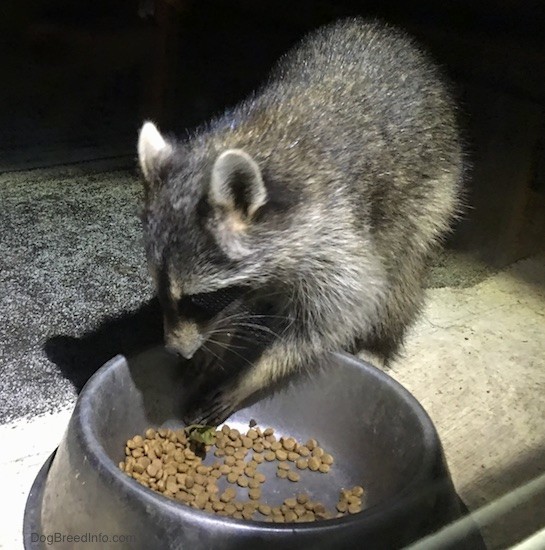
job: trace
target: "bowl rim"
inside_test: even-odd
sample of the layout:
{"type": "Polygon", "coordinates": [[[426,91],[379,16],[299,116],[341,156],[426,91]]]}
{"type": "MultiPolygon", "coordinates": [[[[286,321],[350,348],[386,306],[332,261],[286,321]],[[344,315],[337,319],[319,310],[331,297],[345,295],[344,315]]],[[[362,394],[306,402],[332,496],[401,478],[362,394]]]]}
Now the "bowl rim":
{"type": "Polygon", "coordinates": [[[79,431],[79,439],[85,451],[89,463],[105,477],[109,485],[120,488],[141,501],[147,506],[153,506],[162,513],[172,515],[172,506],[182,517],[186,517],[192,522],[202,525],[230,527],[237,530],[272,532],[294,532],[318,530],[324,532],[330,529],[338,529],[339,525],[365,522],[369,527],[387,522],[391,517],[406,510],[412,495],[418,494],[418,489],[437,463],[438,453],[442,453],[442,447],[436,430],[428,414],[416,398],[403,386],[383,371],[353,355],[343,352],[331,352],[334,360],[370,373],[396,392],[415,414],[421,428],[423,448],[422,458],[416,473],[405,486],[385,500],[363,510],[357,514],[316,522],[279,524],[256,520],[251,521],[223,516],[218,516],[189,506],[173,499],[169,499],[142,485],[122,472],[114,461],[109,457],[90,424],[82,420],[88,418],[93,408],[94,389],[100,386],[116,369],[129,364],[129,359],[123,355],[117,355],[104,364],[86,383],[77,400],[72,417],[76,422],[75,428],[79,431]]]}

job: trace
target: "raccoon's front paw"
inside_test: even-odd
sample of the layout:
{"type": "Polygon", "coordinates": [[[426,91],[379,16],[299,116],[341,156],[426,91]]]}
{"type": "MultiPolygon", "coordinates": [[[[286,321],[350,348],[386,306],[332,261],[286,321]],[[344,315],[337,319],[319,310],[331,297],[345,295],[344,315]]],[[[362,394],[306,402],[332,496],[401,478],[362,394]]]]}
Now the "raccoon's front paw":
{"type": "Polygon", "coordinates": [[[228,390],[224,389],[204,396],[200,401],[201,405],[193,409],[184,419],[187,424],[198,424],[216,426],[222,423],[235,411],[238,401],[233,393],[228,390]]]}

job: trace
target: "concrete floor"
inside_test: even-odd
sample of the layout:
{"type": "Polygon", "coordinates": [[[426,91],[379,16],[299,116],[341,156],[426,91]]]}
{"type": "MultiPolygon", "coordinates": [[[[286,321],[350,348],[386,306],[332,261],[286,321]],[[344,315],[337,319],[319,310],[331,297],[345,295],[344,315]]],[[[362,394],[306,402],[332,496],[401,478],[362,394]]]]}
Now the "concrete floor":
{"type": "MultiPolygon", "coordinates": [[[[38,239],[43,255],[25,256],[25,233],[18,232],[11,248],[3,241],[12,263],[0,272],[0,298],[9,296],[6,310],[18,314],[13,300],[27,300],[38,314],[9,320],[0,329],[0,361],[3,371],[9,374],[0,387],[0,437],[3,443],[0,453],[4,487],[10,497],[10,507],[4,512],[0,535],[0,548],[20,549],[22,517],[26,496],[38,469],[60,441],[76,397],[42,350],[44,339],[59,332],[77,336],[98,322],[95,308],[133,307],[149,290],[144,268],[139,268],[142,253],[135,216],[139,188],[131,177],[124,173],[93,175],[71,169],[59,179],[59,174],[34,172],[24,175],[27,187],[17,184],[4,181],[5,199],[13,199],[7,214],[15,223],[27,216],[31,224],[37,223],[32,214],[35,197],[43,197],[38,239]],[[93,291],[104,288],[106,277],[113,285],[122,284],[119,295],[102,297],[93,291]],[[79,232],[83,211],[98,217],[87,231],[79,232]],[[81,307],[74,285],[85,276],[86,300],[81,307]],[[32,331],[32,339],[13,345],[21,325],[32,331]],[[94,273],[88,266],[100,251],[102,267],[94,273]],[[58,306],[66,301],[67,291],[74,294],[70,309],[58,306]],[[29,301],[34,290],[41,292],[41,302],[29,301]],[[91,208],[96,202],[91,193],[102,199],[96,212],[91,208]],[[107,240],[108,255],[96,247],[107,240]],[[132,266],[130,274],[120,268],[121,264],[132,266]],[[76,175],[81,185],[70,185],[76,175]],[[21,284],[31,274],[30,285],[21,284]],[[80,262],[74,261],[74,253],[82,257],[80,262]]],[[[394,365],[390,374],[408,388],[421,402],[436,424],[458,492],[473,512],[492,502],[545,472],[545,256],[530,258],[496,273],[466,257],[446,253],[430,273],[428,302],[422,317],[408,337],[405,356],[394,365]]],[[[500,503],[480,519],[490,549],[508,548],[545,526],[545,482],[532,498],[527,497],[499,515],[500,503]]]]}
{"type": "MultiPolygon", "coordinates": [[[[390,374],[411,391],[429,413],[440,435],[456,488],[471,510],[475,510],[540,475],[545,474],[545,255],[520,262],[472,286],[464,288],[447,287],[430,290],[428,304],[422,318],[408,338],[405,357],[396,364],[390,374]]],[[[537,495],[517,503],[516,507],[492,520],[484,529],[490,548],[507,548],[545,526],[545,481],[537,495]]]]}

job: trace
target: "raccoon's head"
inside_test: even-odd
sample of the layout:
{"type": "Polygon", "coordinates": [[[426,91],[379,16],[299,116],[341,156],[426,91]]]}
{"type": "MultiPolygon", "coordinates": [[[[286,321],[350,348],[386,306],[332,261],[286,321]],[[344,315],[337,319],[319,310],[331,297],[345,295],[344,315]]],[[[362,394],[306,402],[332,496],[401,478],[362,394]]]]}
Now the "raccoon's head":
{"type": "Polygon", "coordinates": [[[145,202],[143,214],[144,237],[149,267],[156,284],[164,315],[166,345],[189,359],[210,336],[228,332],[228,312],[232,318],[237,305],[259,285],[263,285],[267,272],[267,249],[274,254],[274,240],[280,238],[277,231],[271,231],[270,222],[280,207],[277,201],[271,201],[259,166],[249,154],[239,149],[228,149],[211,154],[206,148],[201,151],[197,146],[187,149],[185,145],[164,139],[155,126],[148,121],[141,129],[138,146],[139,162],[145,181],[145,202]]]}

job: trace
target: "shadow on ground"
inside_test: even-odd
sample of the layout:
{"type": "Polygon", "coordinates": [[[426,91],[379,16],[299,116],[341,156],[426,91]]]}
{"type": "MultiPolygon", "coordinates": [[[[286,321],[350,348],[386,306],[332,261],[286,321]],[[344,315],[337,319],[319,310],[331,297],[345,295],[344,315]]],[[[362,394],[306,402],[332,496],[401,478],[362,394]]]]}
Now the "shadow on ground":
{"type": "MultiPolygon", "coordinates": [[[[56,335],[45,342],[44,351],[48,359],[57,366],[62,376],[71,382],[79,394],[91,376],[106,363],[117,355],[122,355],[129,360],[134,359],[143,352],[164,345],[162,313],[158,299],[155,297],[132,312],[125,312],[115,316],[103,318],[97,326],[80,337],[56,335]]],[[[240,340],[234,335],[227,350],[221,341],[210,343],[197,352],[190,361],[182,361],[184,376],[180,379],[187,395],[187,418],[201,410],[203,403],[212,405],[216,404],[215,397],[219,393],[257,360],[274,333],[270,330],[261,330],[256,321],[256,328],[246,329],[240,340]],[[247,341],[253,343],[248,347],[247,341]]],[[[251,402],[260,398],[261,394],[255,397],[251,402]]]]}
{"type": "Polygon", "coordinates": [[[63,376],[71,382],[79,393],[89,378],[105,363],[116,355],[121,354],[129,358],[149,348],[163,343],[163,335],[162,316],[158,300],[154,298],[134,311],[103,319],[97,327],[77,338],[69,336],[58,335],[51,338],[44,344],[44,350],[49,360],[56,364],[63,376]]]}

